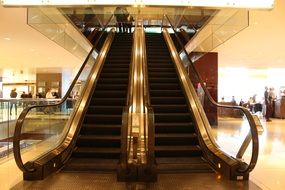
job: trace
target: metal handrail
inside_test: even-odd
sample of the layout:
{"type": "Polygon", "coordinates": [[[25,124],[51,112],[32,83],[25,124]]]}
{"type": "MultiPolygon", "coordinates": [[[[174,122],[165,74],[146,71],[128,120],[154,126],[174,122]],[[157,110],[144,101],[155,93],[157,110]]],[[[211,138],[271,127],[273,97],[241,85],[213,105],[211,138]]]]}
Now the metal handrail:
{"type": "MultiPolygon", "coordinates": [[[[105,30],[109,24],[112,19],[114,15],[112,14],[109,19],[108,19],[106,24],[104,26],[102,30],[103,31],[105,30]]],[[[103,35],[103,33],[104,32],[102,32],[98,38],[98,39],[94,44],[93,46],[96,47],[100,40],[103,35]]]]}
{"type": "MultiPolygon", "coordinates": [[[[20,144],[22,127],[25,119],[28,113],[31,109],[43,107],[53,107],[58,106],[64,103],[65,101],[69,96],[72,91],[73,87],[75,86],[76,82],[88,61],[90,56],[91,56],[93,51],[95,50],[95,46],[93,46],[93,47],[88,54],[86,58],[78,72],[71,84],[67,92],[63,98],[58,103],[46,105],[36,105],[25,108],[21,113],[16,122],[14,133],[13,142],[13,150],[15,161],[18,167],[21,171],[29,173],[35,171],[35,168],[27,168],[23,163],[20,150],[20,144]]],[[[103,31],[105,30],[109,23],[110,22],[107,22],[103,29],[103,31]]],[[[112,15],[110,19],[108,20],[110,21],[113,15],[112,15]]],[[[102,35],[100,35],[101,39],[102,35]]]]}
{"type": "Polygon", "coordinates": [[[146,49],[145,34],[143,31],[143,38],[144,42],[142,43],[143,59],[143,72],[144,78],[143,76],[144,88],[144,100],[146,108],[145,110],[146,114],[146,116],[145,120],[146,120],[144,128],[145,133],[144,137],[144,141],[146,149],[147,167],[148,170],[150,171],[154,162],[154,115],[152,106],[151,108],[150,95],[149,89],[148,72],[147,58],[146,49]]]}
{"type": "MultiPolygon", "coordinates": [[[[126,107],[124,107],[123,112],[122,120],[121,137],[122,141],[121,146],[121,157],[120,161],[121,169],[130,172],[128,166],[129,168],[128,162],[131,151],[132,143],[132,114],[132,110],[131,112],[134,92],[133,87],[134,79],[133,81],[134,75],[134,63],[136,54],[135,51],[135,42],[134,44],[135,38],[135,33],[137,26],[137,22],[135,22],[135,27],[132,38],[133,38],[133,43],[132,45],[130,65],[129,72],[129,79],[127,92],[126,107]]],[[[137,19],[138,18],[134,19],[137,20],[137,19]]]]}
{"type": "Polygon", "coordinates": [[[165,15],[172,28],[180,46],[182,47],[182,51],[184,51],[189,62],[191,67],[195,73],[206,95],[209,99],[211,103],[218,107],[237,109],[241,110],[245,115],[249,123],[252,141],[252,152],[251,159],[247,167],[245,168],[238,168],[239,173],[240,172],[245,172],[243,173],[249,172],[253,170],[257,162],[258,156],[259,143],[258,140],[258,133],[257,129],[256,124],[251,114],[248,110],[243,107],[239,106],[235,106],[223,105],[218,103],[213,99],[208,90],[204,84],[202,79],[188,55],[181,41],[176,33],[170,20],[167,15],[165,15]]]}

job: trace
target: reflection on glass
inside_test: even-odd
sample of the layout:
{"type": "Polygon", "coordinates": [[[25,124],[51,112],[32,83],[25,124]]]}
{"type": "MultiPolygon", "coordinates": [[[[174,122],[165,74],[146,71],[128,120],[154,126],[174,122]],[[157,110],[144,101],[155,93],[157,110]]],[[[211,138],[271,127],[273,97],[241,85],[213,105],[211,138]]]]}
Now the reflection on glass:
{"type": "Polygon", "coordinates": [[[81,60],[84,60],[90,51],[92,47],[89,41],[84,37],[80,31],[77,31],[75,27],[69,21],[57,8],[49,7],[41,7],[39,8],[28,8],[28,24],[56,43],[64,48],[71,53],[76,56],[81,60]]]}
{"type": "Polygon", "coordinates": [[[220,10],[216,15],[209,20],[206,25],[204,25],[194,39],[189,42],[186,47],[188,54],[192,52],[209,52],[229,39],[241,31],[249,25],[248,20],[248,10],[238,10],[228,9],[226,10],[220,10]]]}
{"type": "MultiPolygon", "coordinates": [[[[60,99],[19,99],[20,102],[18,104],[22,106],[17,108],[19,114],[23,109],[23,104],[26,107],[34,105],[40,105],[43,107],[34,107],[30,109],[25,118],[22,127],[20,144],[23,163],[34,159],[51,150],[60,144],[65,137],[70,125],[69,124],[71,116],[72,118],[73,110],[79,106],[77,101],[85,88],[86,80],[88,80],[91,70],[94,65],[96,57],[93,57],[94,53],[91,53],[89,58],[86,63],[85,66],[79,76],[68,97],[63,103],[59,105],[54,105],[62,100],[60,99]],[[53,105],[51,106],[44,106],[46,105],[53,105]]],[[[57,82],[53,82],[52,87],[60,84],[57,82]]],[[[14,121],[13,126],[17,121],[15,120],[14,121]]],[[[15,119],[17,118],[15,115],[15,119]]]]}

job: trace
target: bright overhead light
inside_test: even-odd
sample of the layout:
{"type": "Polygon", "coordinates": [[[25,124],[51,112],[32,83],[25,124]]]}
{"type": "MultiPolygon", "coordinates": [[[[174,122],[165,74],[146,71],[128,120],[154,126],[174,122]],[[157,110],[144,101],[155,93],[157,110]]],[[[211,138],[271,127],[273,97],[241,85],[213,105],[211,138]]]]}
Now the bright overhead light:
{"type": "Polygon", "coordinates": [[[2,39],[9,41],[12,40],[8,37],[6,37],[2,39]]]}
{"type": "Polygon", "coordinates": [[[204,7],[220,7],[243,8],[254,8],[269,9],[273,8],[275,0],[180,0],[176,1],[170,0],[21,0],[23,1],[15,0],[2,0],[1,3],[5,6],[26,6],[37,5],[41,6],[50,5],[55,5],[59,6],[64,5],[111,5],[115,6],[118,5],[132,5],[130,6],[139,5],[150,5],[171,6],[181,6],[204,7]]]}

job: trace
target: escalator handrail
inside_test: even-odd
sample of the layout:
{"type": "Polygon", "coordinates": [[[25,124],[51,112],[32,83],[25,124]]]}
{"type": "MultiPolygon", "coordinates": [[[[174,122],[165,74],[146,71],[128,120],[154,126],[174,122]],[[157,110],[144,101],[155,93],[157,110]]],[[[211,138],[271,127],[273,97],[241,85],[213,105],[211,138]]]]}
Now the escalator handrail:
{"type": "Polygon", "coordinates": [[[93,46],[96,47],[100,40],[103,35],[104,31],[107,27],[112,19],[114,15],[112,14],[108,20],[107,21],[102,30],[103,31],[100,35],[96,41],[93,46]]]}
{"type": "Polygon", "coordinates": [[[147,163],[147,167],[150,171],[154,162],[154,148],[155,150],[154,143],[154,114],[153,109],[151,105],[150,96],[149,86],[148,73],[148,66],[146,48],[146,44],[145,33],[144,31],[143,38],[144,42],[142,43],[143,57],[143,61],[144,89],[144,97],[145,105],[147,108],[146,122],[144,131],[146,132],[147,130],[147,134],[144,135],[145,139],[144,138],[145,147],[147,147],[146,151],[147,163]],[[145,128],[148,127],[148,130],[145,128]],[[145,138],[148,137],[148,139],[145,138]],[[147,127],[146,125],[147,123],[147,127]],[[147,146],[146,144],[147,142],[147,146]]]}
{"type": "Polygon", "coordinates": [[[218,107],[234,109],[238,109],[244,113],[249,123],[252,141],[252,152],[251,159],[247,167],[245,168],[238,168],[239,173],[240,172],[245,172],[243,173],[251,172],[254,168],[257,162],[258,156],[259,143],[258,140],[258,133],[255,121],[251,114],[248,110],[243,107],[239,106],[235,106],[223,105],[218,103],[213,99],[205,85],[199,73],[196,69],[182,43],[175,31],[173,26],[170,20],[167,15],[165,15],[174,32],[180,46],[185,53],[188,60],[200,83],[206,95],[212,104],[213,104],[218,107]]]}
{"type": "Polygon", "coordinates": [[[123,168],[123,169],[128,170],[128,162],[131,150],[131,147],[133,142],[130,140],[133,134],[132,133],[132,128],[133,130],[132,123],[132,104],[134,92],[134,87],[133,89],[134,83],[134,74],[135,66],[134,62],[136,57],[136,43],[136,36],[137,22],[137,18],[134,20],[136,20],[132,37],[131,60],[130,58],[130,61],[128,87],[127,92],[126,105],[123,110],[122,122],[121,135],[121,154],[120,163],[123,168]]]}
{"type": "MultiPolygon", "coordinates": [[[[45,105],[36,105],[30,106],[24,109],[21,113],[16,122],[13,139],[13,148],[14,158],[17,165],[20,170],[27,173],[36,171],[35,170],[35,168],[26,168],[22,160],[21,153],[20,143],[21,137],[21,133],[24,121],[27,115],[31,109],[33,109],[43,107],[53,107],[58,106],[64,103],[69,96],[73,89],[79,77],[86,65],[92,53],[95,49],[94,45],[88,54],[79,70],[71,84],[64,97],[57,103],[45,105]]],[[[112,14],[110,18],[104,27],[102,31],[106,29],[113,16],[112,14]]],[[[103,36],[101,34],[97,41],[103,36]]]]}
{"type": "Polygon", "coordinates": [[[97,31],[98,32],[100,31],[96,28],[86,37],[91,43],[92,41],[92,40],[96,35],[97,31]]]}

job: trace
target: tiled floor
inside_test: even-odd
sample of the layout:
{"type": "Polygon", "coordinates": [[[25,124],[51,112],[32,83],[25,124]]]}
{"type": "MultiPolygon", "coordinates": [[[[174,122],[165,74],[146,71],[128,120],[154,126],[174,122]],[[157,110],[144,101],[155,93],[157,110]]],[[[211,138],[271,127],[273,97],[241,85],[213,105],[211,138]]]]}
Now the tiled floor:
{"type": "MultiPolygon", "coordinates": [[[[250,180],[245,182],[228,181],[228,180],[219,179],[216,174],[181,174],[173,175],[165,174],[158,176],[158,183],[142,184],[144,183],[129,184],[118,182],[117,183],[115,175],[103,174],[73,173],[57,173],[49,177],[45,180],[32,182],[22,181],[22,174],[16,166],[14,160],[12,159],[0,165],[0,189],[248,189],[252,190],[259,189],[264,189],[281,190],[285,189],[285,124],[285,120],[273,119],[273,121],[269,123],[263,122],[264,131],[259,138],[260,142],[259,157],[256,167],[250,175],[250,180]]],[[[235,128],[226,128],[220,127],[215,137],[219,140],[222,141],[220,137],[224,137],[226,133],[233,140],[240,141],[240,135],[243,139],[242,130],[237,131],[235,128]]],[[[250,157],[248,150],[244,157],[250,157]]],[[[228,148],[226,146],[222,148],[228,148]]]]}

